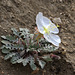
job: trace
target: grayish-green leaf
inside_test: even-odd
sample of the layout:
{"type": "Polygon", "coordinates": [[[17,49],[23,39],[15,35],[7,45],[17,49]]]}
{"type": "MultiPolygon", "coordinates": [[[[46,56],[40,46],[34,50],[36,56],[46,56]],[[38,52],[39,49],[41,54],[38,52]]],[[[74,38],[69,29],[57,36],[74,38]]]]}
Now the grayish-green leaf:
{"type": "Polygon", "coordinates": [[[26,28],[20,28],[19,27],[20,31],[24,32],[29,33],[29,30],[26,28]]]}
{"type": "Polygon", "coordinates": [[[40,51],[46,52],[50,52],[54,51],[58,49],[58,47],[54,47],[53,45],[47,44],[43,44],[46,45],[37,49],[40,53],[40,51]]]}
{"type": "Polygon", "coordinates": [[[24,48],[24,46],[22,45],[14,44],[10,44],[8,45],[4,45],[0,48],[3,49],[4,48],[12,50],[17,50],[18,49],[23,50],[24,48]]]}
{"type": "Polygon", "coordinates": [[[17,63],[20,63],[24,61],[24,60],[25,59],[21,58],[17,60],[17,63]]]}
{"type": "Polygon", "coordinates": [[[6,36],[1,36],[1,38],[6,39],[6,36]]]}
{"type": "Polygon", "coordinates": [[[2,53],[6,53],[4,54],[10,53],[10,50],[5,48],[3,48],[2,51],[2,53]]]}
{"type": "Polygon", "coordinates": [[[47,62],[45,62],[42,60],[40,60],[38,59],[39,64],[41,67],[43,69],[46,63],[47,62]]]}
{"type": "Polygon", "coordinates": [[[52,58],[51,60],[50,55],[44,55],[42,58],[47,61],[52,61],[52,58]]]}
{"type": "Polygon", "coordinates": [[[29,63],[29,59],[28,58],[24,58],[23,62],[22,60],[23,66],[24,66],[28,65],[26,64],[29,63]]]}
{"type": "Polygon", "coordinates": [[[12,42],[16,42],[17,40],[18,39],[14,36],[9,35],[5,37],[7,38],[6,39],[12,42]]]}
{"type": "Polygon", "coordinates": [[[32,70],[36,70],[37,68],[35,64],[34,63],[30,63],[30,68],[31,66],[32,70]]]}
{"type": "Polygon", "coordinates": [[[11,44],[10,42],[6,40],[2,40],[1,42],[6,45],[11,44]]]}
{"type": "Polygon", "coordinates": [[[35,64],[35,61],[33,57],[31,55],[29,58],[30,63],[29,63],[31,68],[33,69],[31,70],[36,70],[37,68],[35,64]]]}
{"type": "Polygon", "coordinates": [[[15,55],[17,53],[11,53],[7,54],[4,58],[6,60],[15,55]]]}
{"type": "Polygon", "coordinates": [[[20,31],[21,35],[22,37],[23,35],[23,37],[28,39],[29,35],[29,30],[26,28],[20,28],[21,33],[20,31]]]}
{"type": "Polygon", "coordinates": [[[0,37],[11,42],[16,42],[17,40],[15,36],[8,35],[6,36],[2,36],[0,37]]]}
{"type": "Polygon", "coordinates": [[[15,56],[13,56],[11,60],[12,65],[13,64],[17,63],[17,61],[19,58],[17,55],[15,56]]]}
{"type": "Polygon", "coordinates": [[[19,33],[15,28],[11,28],[11,29],[13,32],[13,34],[19,37],[19,33]]]}

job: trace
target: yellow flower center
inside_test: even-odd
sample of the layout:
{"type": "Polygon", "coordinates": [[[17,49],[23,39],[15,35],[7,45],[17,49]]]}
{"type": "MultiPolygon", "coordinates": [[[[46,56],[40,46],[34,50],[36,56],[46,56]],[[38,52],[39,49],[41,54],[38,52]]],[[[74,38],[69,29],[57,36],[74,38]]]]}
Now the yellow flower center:
{"type": "Polygon", "coordinates": [[[47,28],[43,27],[45,32],[45,33],[49,34],[49,28],[47,28]]]}

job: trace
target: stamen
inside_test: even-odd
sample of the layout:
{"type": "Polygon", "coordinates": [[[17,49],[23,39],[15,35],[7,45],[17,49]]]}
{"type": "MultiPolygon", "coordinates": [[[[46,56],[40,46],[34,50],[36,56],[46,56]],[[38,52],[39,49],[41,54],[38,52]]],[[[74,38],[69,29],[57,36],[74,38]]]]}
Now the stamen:
{"type": "Polygon", "coordinates": [[[45,32],[45,33],[49,34],[49,28],[47,28],[43,27],[45,32]]]}

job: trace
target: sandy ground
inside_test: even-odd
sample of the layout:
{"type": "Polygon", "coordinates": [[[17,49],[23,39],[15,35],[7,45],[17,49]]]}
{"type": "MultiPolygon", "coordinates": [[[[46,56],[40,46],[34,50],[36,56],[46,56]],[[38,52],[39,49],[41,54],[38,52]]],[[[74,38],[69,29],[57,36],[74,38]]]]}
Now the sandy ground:
{"type": "MultiPolygon", "coordinates": [[[[74,75],[75,73],[75,0],[0,0],[0,36],[3,35],[5,35],[11,33],[11,29],[12,27],[17,28],[17,29],[21,27],[21,28],[24,27],[30,29],[32,33],[34,31],[34,27],[36,27],[35,23],[35,19],[38,12],[41,12],[45,14],[43,15],[49,18],[53,18],[52,19],[56,17],[57,19],[58,17],[62,20],[62,24],[58,24],[60,25],[60,31],[59,36],[61,37],[62,43],[60,44],[60,48],[66,50],[66,54],[62,55],[61,54],[62,58],[62,59],[58,61],[52,62],[54,63],[49,63],[45,66],[45,70],[48,71],[44,74],[47,75],[74,75]]],[[[1,53],[1,50],[0,52],[0,75],[31,75],[32,70],[31,70],[29,66],[23,67],[22,64],[19,64],[13,65],[8,61],[4,61],[3,58],[4,54],[1,53]]],[[[35,75],[42,75],[42,71],[40,71],[35,75]]],[[[0,39],[1,41],[1,37],[0,39]]],[[[0,45],[1,47],[1,43],[0,45]]]]}

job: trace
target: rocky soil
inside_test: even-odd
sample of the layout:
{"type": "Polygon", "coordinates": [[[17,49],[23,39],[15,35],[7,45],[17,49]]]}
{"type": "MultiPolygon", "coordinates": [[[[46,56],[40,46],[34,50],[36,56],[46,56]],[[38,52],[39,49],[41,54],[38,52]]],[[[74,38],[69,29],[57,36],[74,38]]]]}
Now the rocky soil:
{"type": "MultiPolygon", "coordinates": [[[[44,13],[44,17],[45,16],[53,20],[55,19],[53,18],[60,18],[62,22],[63,23],[59,23],[60,27],[60,31],[59,36],[61,37],[62,43],[60,45],[61,50],[65,50],[65,52],[61,55],[60,56],[62,57],[61,60],[57,61],[53,61],[52,63],[48,63],[45,67],[46,72],[45,75],[75,75],[75,0],[0,0],[0,36],[3,35],[9,34],[10,33],[11,35],[11,28],[18,28],[16,29],[24,27],[30,29],[32,33],[33,31],[34,33],[34,27],[36,27],[35,20],[37,13],[40,12],[44,13]]],[[[21,64],[12,65],[9,61],[4,61],[3,58],[4,54],[1,53],[1,50],[0,52],[0,75],[31,75],[32,70],[31,70],[29,66],[23,67],[23,65],[21,64]]],[[[35,75],[41,75],[43,74],[42,71],[40,71],[35,75]]],[[[0,39],[1,41],[1,37],[0,39]]],[[[0,45],[1,47],[1,43],[0,45]]]]}

